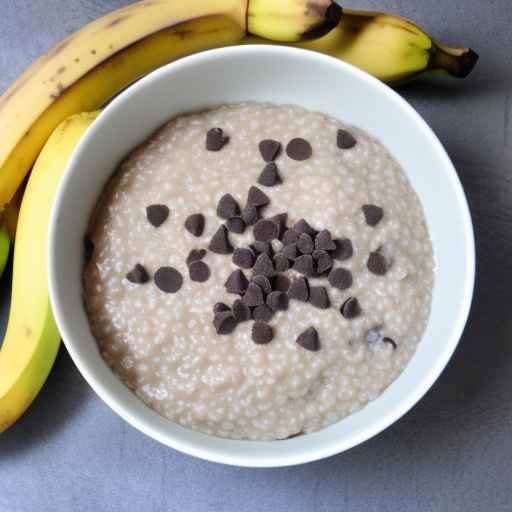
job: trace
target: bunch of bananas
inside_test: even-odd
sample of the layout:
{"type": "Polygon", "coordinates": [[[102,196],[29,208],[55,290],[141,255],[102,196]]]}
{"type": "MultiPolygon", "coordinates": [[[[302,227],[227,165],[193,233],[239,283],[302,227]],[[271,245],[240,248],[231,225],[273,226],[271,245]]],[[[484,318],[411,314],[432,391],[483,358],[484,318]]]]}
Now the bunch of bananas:
{"type": "Polygon", "coordinates": [[[14,258],[12,299],[7,331],[0,352],[0,433],[20,417],[40,390],[53,364],[60,340],[52,315],[47,288],[47,231],[52,202],[59,179],[76,144],[96,115],[95,111],[126,86],[158,67],[186,55],[206,49],[237,44],[269,43],[290,44],[325,53],[344,60],[390,83],[413,79],[426,72],[444,73],[463,78],[473,69],[478,57],[472,50],[450,48],[436,42],[418,26],[403,18],[388,14],[345,10],[331,0],[175,0],[143,0],[111,13],[89,24],[51,49],[30,66],[0,98],[0,130],[3,138],[0,147],[0,209],[6,229],[0,230],[0,270],[4,266],[9,247],[8,231],[13,235],[17,220],[14,258]],[[22,184],[32,168],[18,216],[17,204],[22,184]]]}

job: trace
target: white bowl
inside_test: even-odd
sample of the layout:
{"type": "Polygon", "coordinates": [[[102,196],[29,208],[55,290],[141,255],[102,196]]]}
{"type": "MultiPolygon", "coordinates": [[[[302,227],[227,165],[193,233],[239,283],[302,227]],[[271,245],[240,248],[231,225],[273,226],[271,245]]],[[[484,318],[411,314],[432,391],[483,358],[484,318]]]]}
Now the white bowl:
{"type": "Polygon", "coordinates": [[[100,397],[127,422],[157,440],[182,452],[213,461],[243,466],[283,466],[308,462],[342,452],[374,436],[406,413],[429,389],[448,362],[461,336],[469,311],[473,292],[475,257],[472,224],[466,200],[454,167],[439,141],[421,117],[395,92],[374,78],[343,62],[323,55],[294,48],[271,46],[244,46],[213,50],[191,56],[159,69],[123,92],[107,106],[81,141],[60,184],[51,219],[49,249],[50,294],[55,318],[69,353],[84,377],[100,397]],[[415,354],[405,370],[381,396],[358,412],[321,431],[287,440],[270,442],[237,441],[217,438],[183,428],[150,410],[116,378],[101,357],[90,331],[81,296],[82,242],[89,216],[108,177],[122,159],[164,122],[178,114],[220,104],[246,100],[294,104],[325,113],[362,128],[378,138],[399,161],[422,202],[433,243],[437,266],[431,316],[424,336],[415,354]]]}

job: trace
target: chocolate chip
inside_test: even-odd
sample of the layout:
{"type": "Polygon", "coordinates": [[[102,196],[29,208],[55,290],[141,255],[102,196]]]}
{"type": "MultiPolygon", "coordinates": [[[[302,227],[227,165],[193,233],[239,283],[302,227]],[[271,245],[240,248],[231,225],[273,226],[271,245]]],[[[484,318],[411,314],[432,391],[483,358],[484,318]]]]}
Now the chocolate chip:
{"type": "Polygon", "coordinates": [[[166,293],[176,293],[182,287],[183,281],[183,277],[179,271],[172,267],[160,267],[156,272],[154,276],[154,280],[157,287],[161,290],[166,293]]]}
{"type": "Polygon", "coordinates": [[[203,233],[205,225],[205,218],[203,214],[197,213],[198,214],[193,214],[188,217],[185,222],[185,227],[193,236],[200,237],[203,233]]]}
{"type": "Polygon", "coordinates": [[[334,240],[336,247],[332,254],[333,258],[334,258],[340,261],[344,261],[351,258],[353,255],[353,246],[351,240],[347,238],[339,239],[334,240]]]}
{"type": "Polygon", "coordinates": [[[144,266],[138,263],[137,263],[131,271],[127,273],[126,277],[128,281],[132,283],[139,284],[143,284],[149,282],[149,276],[144,266]]]}
{"type": "Polygon", "coordinates": [[[257,275],[253,277],[251,281],[258,285],[262,290],[265,295],[270,294],[272,291],[272,286],[269,279],[263,275],[257,275]]]}
{"type": "Polygon", "coordinates": [[[252,318],[257,321],[268,322],[272,319],[273,313],[273,312],[268,306],[264,305],[260,305],[255,308],[254,309],[252,313],[252,318]]]}
{"type": "Polygon", "coordinates": [[[272,245],[268,242],[255,241],[251,246],[250,246],[256,255],[263,254],[261,253],[266,254],[270,257],[272,257],[274,253],[272,245]]]}
{"type": "Polygon", "coordinates": [[[255,260],[255,256],[252,250],[247,248],[235,248],[232,259],[233,263],[238,266],[245,269],[249,269],[253,267],[255,260]]]}
{"type": "Polygon", "coordinates": [[[297,248],[301,254],[310,254],[313,252],[314,248],[314,244],[312,239],[311,236],[306,233],[302,233],[299,237],[298,241],[297,242],[297,248]]]}
{"type": "Polygon", "coordinates": [[[281,213],[274,216],[269,219],[270,220],[277,224],[278,228],[278,239],[281,241],[286,230],[286,225],[288,217],[288,213],[281,213]]]}
{"type": "Polygon", "coordinates": [[[312,253],[315,269],[317,274],[320,275],[332,268],[333,262],[331,256],[326,251],[322,250],[316,250],[312,253]]]}
{"type": "Polygon", "coordinates": [[[343,149],[350,149],[354,147],[357,143],[357,141],[351,133],[343,129],[339,129],[337,133],[337,144],[338,148],[343,149]]]}
{"type": "Polygon", "coordinates": [[[272,187],[283,182],[282,181],[277,166],[274,162],[269,162],[264,168],[259,176],[257,181],[261,185],[268,187],[272,187]]]}
{"type": "Polygon", "coordinates": [[[382,341],[385,343],[388,343],[392,345],[394,351],[395,350],[397,349],[397,345],[395,341],[391,338],[387,337],[384,337],[382,341]]]}
{"type": "Polygon", "coordinates": [[[376,226],[382,219],[384,215],[383,209],[375,205],[371,204],[367,204],[362,206],[362,210],[367,224],[372,227],[376,226]]]}
{"type": "Polygon", "coordinates": [[[305,275],[309,277],[314,277],[316,273],[315,272],[313,264],[313,257],[309,254],[307,255],[301,255],[297,257],[292,268],[298,272],[305,275]]]}
{"type": "Polygon", "coordinates": [[[300,234],[305,233],[313,237],[315,237],[316,236],[318,232],[313,228],[310,225],[305,219],[301,219],[294,225],[293,229],[300,235],[300,234]]]}
{"type": "Polygon", "coordinates": [[[240,208],[237,202],[232,195],[227,193],[223,195],[220,199],[218,203],[216,212],[219,217],[226,220],[236,216],[240,214],[240,208]]]}
{"type": "Polygon", "coordinates": [[[272,162],[274,160],[278,157],[281,150],[281,143],[278,141],[270,139],[265,139],[267,140],[262,140],[259,144],[259,150],[262,157],[264,161],[268,162],[272,162]]]}
{"type": "Polygon", "coordinates": [[[314,306],[320,309],[328,309],[330,306],[330,300],[326,288],[321,286],[311,287],[310,288],[309,302],[314,306]]]}
{"type": "Polygon", "coordinates": [[[262,275],[268,277],[274,276],[274,268],[273,263],[269,256],[265,253],[261,253],[256,259],[253,269],[253,275],[262,275]]]}
{"type": "Polygon", "coordinates": [[[251,319],[251,312],[250,308],[243,303],[240,299],[234,301],[232,309],[233,315],[238,322],[242,322],[247,321],[251,319]]]}
{"type": "Polygon", "coordinates": [[[315,247],[317,250],[332,251],[336,249],[336,243],[332,240],[332,236],[329,230],[321,230],[315,238],[315,247]]]}
{"type": "Polygon", "coordinates": [[[336,268],[330,271],[328,276],[328,280],[331,286],[340,290],[344,290],[350,288],[353,283],[353,279],[352,274],[349,270],[342,268],[336,268]]]}
{"type": "Polygon", "coordinates": [[[206,141],[206,149],[209,151],[218,151],[222,149],[225,144],[229,141],[229,137],[224,135],[222,128],[212,128],[207,132],[206,141]]]}
{"type": "Polygon", "coordinates": [[[298,300],[303,302],[307,302],[309,298],[309,284],[307,280],[303,277],[299,277],[291,283],[288,291],[288,295],[290,299],[298,300]]]}
{"type": "Polygon", "coordinates": [[[227,228],[230,232],[238,234],[242,234],[245,230],[246,226],[245,223],[241,217],[236,216],[231,218],[227,220],[226,224],[227,228]]]}
{"type": "Polygon", "coordinates": [[[274,257],[273,261],[275,269],[278,272],[284,272],[290,268],[290,263],[288,258],[282,254],[279,254],[274,257]]]}
{"type": "Polygon", "coordinates": [[[314,327],[310,327],[298,336],[296,340],[297,344],[307,350],[312,351],[320,351],[320,345],[318,333],[314,327]]]}
{"type": "Polygon", "coordinates": [[[287,144],[286,148],[286,152],[288,156],[292,159],[299,161],[303,161],[311,157],[312,153],[312,148],[309,142],[302,138],[294,138],[287,144]]]}
{"type": "Polygon", "coordinates": [[[258,221],[259,217],[259,213],[257,208],[253,206],[247,206],[242,210],[241,217],[247,226],[253,225],[258,221]]]}
{"type": "Polygon", "coordinates": [[[189,275],[191,280],[195,282],[199,282],[201,283],[205,282],[209,279],[210,275],[210,269],[208,265],[202,261],[193,261],[189,266],[189,275]]]}
{"type": "Polygon", "coordinates": [[[209,248],[212,252],[219,254],[230,254],[233,252],[233,248],[229,240],[227,230],[225,226],[221,225],[210,241],[209,248]]]}
{"type": "Polygon", "coordinates": [[[169,209],[167,206],[160,204],[156,204],[146,207],[146,213],[147,219],[151,225],[157,228],[165,222],[169,215],[169,209]]]}
{"type": "Polygon", "coordinates": [[[255,186],[251,186],[248,193],[247,204],[248,207],[260,207],[268,205],[270,201],[269,197],[265,193],[255,186]]]}
{"type": "Polygon", "coordinates": [[[353,319],[359,317],[362,312],[358,299],[354,297],[349,297],[343,304],[340,309],[342,316],[347,319],[353,319]]]}
{"type": "Polygon", "coordinates": [[[233,315],[231,311],[224,311],[215,313],[213,323],[216,330],[217,334],[224,335],[231,334],[235,329],[237,325],[237,321],[233,315]]]}
{"type": "Polygon", "coordinates": [[[266,303],[269,308],[273,311],[283,311],[288,309],[289,303],[289,298],[287,294],[283,292],[277,291],[273,291],[267,296],[266,303]]]}
{"type": "Polygon", "coordinates": [[[90,237],[91,236],[85,235],[83,240],[84,248],[84,253],[85,261],[88,262],[91,260],[94,252],[94,244],[90,237]]]}
{"type": "Polygon", "coordinates": [[[192,249],[186,259],[186,263],[188,267],[192,262],[201,260],[205,257],[206,253],[206,249],[192,249]]]}
{"type": "Polygon", "coordinates": [[[300,235],[298,232],[292,229],[288,229],[290,230],[286,230],[282,238],[282,241],[285,246],[297,242],[300,235]]]}
{"type": "Polygon", "coordinates": [[[290,243],[289,245],[285,245],[281,250],[281,254],[287,258],[292,261],[296,259],[298,254],[297,248],[297,244],[295,243],[290,243]]]}
{"type": "Polygon", "coordinates": [[[252,340],[257,344],[267,344],[271,342],[273,338],[273,332],[272,327],[265,323],[260,321],[256,321],[253,325],[252,330],[252,340]]]}
{"type": "Polygon", "coordinates": [[[383,276],[387,273],[387,263],[383,255],[378,252],[372,252],[369,256],[367,263],[367,267],[370,272],[376,275],[383,276]]]}
{"type": "Polygon", "coordinates": [[[283,274],[278,274],[272,278],[272,286],[273,290],[278,291],[284,292],[285,293],[289,290],[290,286],[290,281],[288,277],[283,274]]]}
{"type": "Polygon", "coordinates": [[[383,337],[382,326],[377,326],[368,330],[366,334],[366,341],[370,344],[374,344],[382,341],[383,337]]]}
{"type": "Polygon", "coordinates": [[[226,305],[227,304],[221,302],[217,302],[213,307],[213,310],[214,314],[217,313],[224,311],[229,311],[230,309],[230,307],[226,305]]]}
{"type": "Polygon", "coordinates": [[[252,282],[248,284],[247,290],[242,299],[245,304],[250,307],[255,307],[264,304],[264,298],[262,289],[256,284],[252,282]]]}
{"type": "Polygon", "coordinates": [[[257,222],[253,229],[254,238],[258,241],[265,242],[270,241],[274,239],[278,236],[279,229],[277,224],[270,220],[263,219],[257,222]]]}
{"type": "Polygon", "coordinates": [[[247,291],[248,285],[248,281],[245,275],[241,270],[237,269],[231,273],[225,283],[225,287],[227,292],[233,294],[243,295],[247,291]]]}

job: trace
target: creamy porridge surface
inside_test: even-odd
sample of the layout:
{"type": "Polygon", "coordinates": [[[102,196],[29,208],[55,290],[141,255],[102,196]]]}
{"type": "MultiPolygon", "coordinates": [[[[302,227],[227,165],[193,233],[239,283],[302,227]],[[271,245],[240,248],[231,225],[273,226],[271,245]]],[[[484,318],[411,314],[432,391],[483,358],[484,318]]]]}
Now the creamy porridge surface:
{"type": "MultiPolygon", "coordinates": [[[[281,439],[318,430],[356,411],[375,398],[400,374],[414,353],[428,321],[434,275],[434,258],[421,204],[397,162],[380,143],[361,130],[343,125],[340,121],[298,107],[249,103],[226,106],[174,119],[128,157],[111,180],[95,210],[88,236],[94,248],[84,271],[84,299],[91,326],[102,355],[114,371],[150,408],[183,426],[222,437],[261,440],[281,439]],[[325,294],[319,294],[316,305],[293,298],[269,319],[272,340],[265,344],[254,343],[254,335],[263,343],[268,331],[254,333],[255,321],[239,322],[230,334],[218,334],[215,329],[230,330],[228,324],[214,323],[214,304],[221,302],[231,307],[238,296],[227,292],[225,282],[238,267],[232,260],[232,254],[218,254],[208,249],[212,238],[225,221],[216,214],[220,198],[229,192],[243,209],[250,187],[257,186],[271,201],[259,212],[264,219],[286,211],[288,229],[303,218],[316,230],[329,230],[333,239],[351,239],[353,255],[342,261],[334,259],[333,267],[349,270],[353,281],[337,288],[336,278],[306,276],[310,287],[324,286],[331,306],[324,310],[325,294]],[[258,144],[266,138],[281,142],[282,150],[274,160],[282,183],[270,187],[257,183],[265,164],[258,144]],[[286,147],[293,138],[302,138],[310,143],[312,154],[301,161],[290,157],[286,147]],[[192,249],[207,249],[202,265],[194,267],[204,282],[192,281],[186,261],[192,249]],[[206,133],[218,126],[229,139],[218,152],[206,150],[206,133]],[[195,236],[183,226],[189,215],[202,213],[206,222],[201,236],[195,236]],[[353,147],[341,149],[337,143],[339,129],[346,130],[358,141],[353,147]],[[163,218],[148,222],[148,205],[166,205],[169,216],[157,208],[152,215],[163,218]],[[137,275],[132,273],[137,263],[147,272],[147,283],[137,275]],[[156,276],[160,267],[173,267],[178,273],[156,276]],[[176,293],[165,293],[160,287],[177,288],[176,293]],[[363,205],[374,205],[364,212],[363,205]]],[[[247,247],[254,242],[253,225],[242,234],[228,233],[233,247],[247,247]]],[[[293,281],[302,275],[293,269],[281,272],[293,281]]],[[[283,244],[275,239],[271,242],[277,255],[283,244]]],[[[249,281],[254,270],[241,269],[249,281]]]]}

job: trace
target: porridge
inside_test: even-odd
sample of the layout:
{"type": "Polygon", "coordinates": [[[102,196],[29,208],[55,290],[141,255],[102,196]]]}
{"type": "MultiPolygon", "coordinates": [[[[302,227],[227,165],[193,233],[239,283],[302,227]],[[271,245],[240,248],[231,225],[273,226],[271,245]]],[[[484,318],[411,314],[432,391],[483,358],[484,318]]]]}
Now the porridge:
{"type": "Polygon", "coordinates": [[[236,439],[273,440],[316,431],[356,411],[380,395],[402,371],[417,348],[428,321],[434,276],[433,252],[421,204],[397,162],[380,143],[361,130],[343,125],[341,121],[294,106],[242,103],[179,117],[169,122],[123,162],[107,186],[93,214],[86,240],[86,262],[83,275],[85,308],[101,353],[116,375],[152,409],[183,426],[217,436],[236,439]]]}

